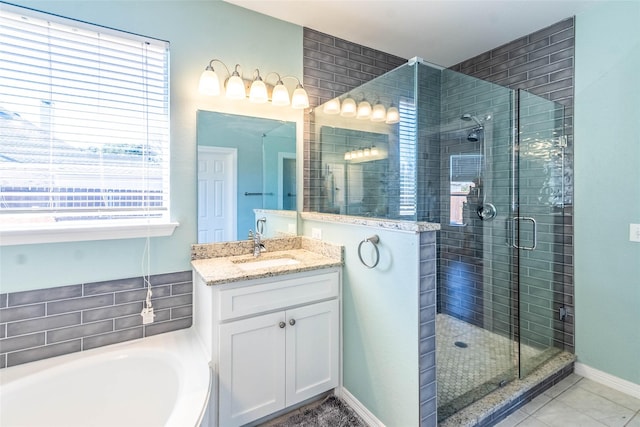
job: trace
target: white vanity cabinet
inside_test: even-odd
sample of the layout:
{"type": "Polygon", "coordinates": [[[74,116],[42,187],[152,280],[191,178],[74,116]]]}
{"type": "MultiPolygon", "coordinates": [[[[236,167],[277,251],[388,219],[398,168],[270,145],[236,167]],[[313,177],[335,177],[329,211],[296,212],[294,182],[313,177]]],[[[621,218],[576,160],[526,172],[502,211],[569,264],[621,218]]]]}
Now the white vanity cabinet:
{"type": "Polygon", "coordinates": [[[222,427],[240,426],[276,412],[337,387],[339,382],[340,314],[339,302],[340,284],[340,269],[332,268],[233,283],[225,285],[207,286],[196,278],[194,286],[195,323],[207,321],[197,314],[197,310],[209,307],[212,321],[211,328],[201,328],[211,338],[209,342],[212,362],[218,375],[212,392],[218,397],[210,402],[217,407],[217,418],[212,410],[210,425],[222,427]],[[206,304],[197,304],[197,298],[209,299],[206,304]]]}

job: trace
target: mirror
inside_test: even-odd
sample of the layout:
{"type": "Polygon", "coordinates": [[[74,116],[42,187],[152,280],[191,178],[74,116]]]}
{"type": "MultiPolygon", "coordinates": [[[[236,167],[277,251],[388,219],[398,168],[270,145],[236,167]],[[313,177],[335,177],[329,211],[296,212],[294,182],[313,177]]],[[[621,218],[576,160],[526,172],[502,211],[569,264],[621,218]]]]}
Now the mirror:
{"type": "MultiPolygon", "coordinates": [[[[255,209],[263,209],[283,211],[296,209],[296,123],[269,119],[206,111],[197,111],[198,219],[198,243],[209,243],[247,239],[249,230],[256,229],[255,209]]],[[[290,233],[295,229],[296,215],[280,215],[287,219],[265,223],[265,235],[271,237],[280,233],[290,233]]]]}
{"type": "Polygon", "coordinates": [[[329,126],[320,126],[320,138],[322,150],[322,167],[319,210],[323,212],[347,215],[389,217],[389,201],[393,199],[393,194],[389,194],[392,185],[398,182],[393,177],[398,175],[389,162],[389,135],[353,129],[345,129],[329,126]]]}

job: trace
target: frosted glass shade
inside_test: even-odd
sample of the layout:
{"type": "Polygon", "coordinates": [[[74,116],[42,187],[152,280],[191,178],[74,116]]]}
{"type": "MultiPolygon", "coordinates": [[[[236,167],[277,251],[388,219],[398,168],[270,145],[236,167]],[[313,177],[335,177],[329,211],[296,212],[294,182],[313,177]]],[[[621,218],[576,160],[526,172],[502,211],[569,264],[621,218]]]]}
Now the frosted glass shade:
{"type": "Polygon", "coordinates": [[[356,118],[359,119],[369,119],[371,115],[372,110],[371,105],[369,102],[365,101],[361,101],[358,105],[356,118]]]}
{"type": "Polygon", "coordinates": [[[383,104],[377,103],[373,108],[371,115],[371,121],[376,122],[382,122],[386,120],[386,109],[383,104]]]}
{"type": "Polygon", "coordinates": [[[211,96],[216,96],[220,95],[220,86],[219,79],[216,73],[212,69],[208,68],[201,74],[199,85],[199,92],[204,95],[211,96]]]}
{"type": "Polygon", "coordinates": [[[230,99],[239,100],[246,98],[246,92],[243,80],[240,76],[234,73],[227,82],[226,89],[226,97],[230,99]]]}
{"type": "Polygon", "coordinates": [[[278,82],[278,83],[274,88],[272,94],[272,104],[275,106],[286,106],[290,104],[289,92],[288,91],[282,82],[278,82]]]}
{"type": "Polygon", "coordinates": [[[325,114],[336,115],[334,114],[339,114],[341,110],[341,106],[340,101],[338,98],[334,98],[324,104],[323,111],[325,114]]]}
{"type": "Polygon", "coordinates": [[[297,85],[299,86],[293,92],[291,104],[292,108],[297,109],[304,109],[309,107],[309,101],[307,93],[301,85],[297,85]]]}
{"type": "Polygon", "coordinates": [[[352,117],[356,116],[356,112],[357,108],[355,101],[351,98],[346,98],[346,99],[342,101],[342,103],[340,115],[344,117],[352,117]]]}
{"type": "Polygon", "coordinates": [[[267,90],[265,83],[261,79],[257,78],[259,79],[254,80],[251,86],[249,98],[250,102],[255,103],[266,103],[268,99],[267,90]]]}
{"type": "Polygon", "coordinates": [[[400,120],[399,112],[397,108],[393,106],[391,106],[387,111],[386,120],[384,121],[388,124],[394,124],[399,122],[400,120]]]}

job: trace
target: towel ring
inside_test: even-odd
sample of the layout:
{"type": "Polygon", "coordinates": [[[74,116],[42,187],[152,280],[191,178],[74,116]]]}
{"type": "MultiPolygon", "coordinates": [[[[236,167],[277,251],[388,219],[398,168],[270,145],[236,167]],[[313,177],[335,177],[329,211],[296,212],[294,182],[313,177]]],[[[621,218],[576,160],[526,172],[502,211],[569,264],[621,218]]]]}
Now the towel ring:
{"type": "Polygon", "coordinates": [[[363,240],[359,243],[358,250],[358,256],[362,264],[371,269],[375,268],[378,264],[380,259],[380,254],[377,245],[380,239],[378,235],[373,235],[363,240]],[[362,246],[366,243],[370,243],[372,244],[376,254],[375,258],[375,262],[371,265],[367,264],[363,259],[361,254],[362,246]]]}

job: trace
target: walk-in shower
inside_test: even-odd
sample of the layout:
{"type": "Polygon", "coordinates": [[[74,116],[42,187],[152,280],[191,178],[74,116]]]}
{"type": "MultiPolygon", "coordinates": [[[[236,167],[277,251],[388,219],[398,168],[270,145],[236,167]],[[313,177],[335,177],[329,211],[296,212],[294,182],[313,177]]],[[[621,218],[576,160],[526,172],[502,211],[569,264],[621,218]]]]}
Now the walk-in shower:
{"type": "Polygon", "coordinates": [[[520,90],[514,90],[419,61],[412,61],[341,96],[340,101],[351,97],[398,110],[400,120],[361,120],[340,115],[337,110],[324,112],[320,105],[311,116],[317,145],[310,162],[321,175],[312,177],[310,205],[321,212],[439,223],[438,252],[436,348],[438,419],[444,419],[483,396],[517,378],[522,378],[563,349],[564,311],[563,277],[557,266],[563,264],[565,181],[564,156],[564,106],[520,90]]]}

